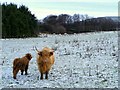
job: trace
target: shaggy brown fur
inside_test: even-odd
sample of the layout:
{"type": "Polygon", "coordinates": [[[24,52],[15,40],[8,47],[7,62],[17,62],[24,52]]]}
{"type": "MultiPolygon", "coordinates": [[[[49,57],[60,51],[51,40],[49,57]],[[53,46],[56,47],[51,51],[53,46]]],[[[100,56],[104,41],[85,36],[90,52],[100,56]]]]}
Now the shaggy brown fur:
{"type": "Polygon", "coordinates": [[[38,51],[37,58],[37,62],[39,71],[41,74],[40,80],[41,79],[43,79],[43,74],[45,74],[45,79],[48,79],[48,75],[49,71],[51,68],[51,67],[54,63],[54,55],[53,50],[48,48],[49,47],[45,47],[45,49],[44,47],[42,51],[38,51]]]}
{"type": "Polygon", "coordinates": [[[29,62],[32,58],[31,54],[29,53],[27,53],[24,57],[20,58],[18,58],[14,59],[13,64],[13,78],[16,79],[17,74],[19,71],[20,70],[21,70],[21,74],[22,76],[24,71],[25,71],[25,75],[29,74],[27,72],[29,64],[29,62]]]}

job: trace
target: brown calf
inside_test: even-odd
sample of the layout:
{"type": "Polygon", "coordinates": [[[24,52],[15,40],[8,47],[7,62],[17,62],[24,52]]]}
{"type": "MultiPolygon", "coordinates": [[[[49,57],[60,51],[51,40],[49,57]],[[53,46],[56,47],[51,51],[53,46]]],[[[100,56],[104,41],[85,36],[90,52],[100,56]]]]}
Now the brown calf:
{"type": "Polygon", "coordinates": [[[29,64],[29,62],[32,58],[31,54],[29,53],[27,53],[24,57],[20,58],[18,58],[14,59],[13,64],[13,78],[16,79],[16,76],[20,69],[21,70],[21,74],[22,76],[24,71],[25,71],[25,75],[29,74],[27,72],[29,64]]]}

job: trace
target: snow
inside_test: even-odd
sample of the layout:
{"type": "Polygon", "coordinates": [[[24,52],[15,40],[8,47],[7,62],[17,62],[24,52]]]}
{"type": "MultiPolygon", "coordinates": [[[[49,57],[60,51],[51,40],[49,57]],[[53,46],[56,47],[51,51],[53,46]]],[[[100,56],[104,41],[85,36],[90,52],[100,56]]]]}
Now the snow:
{"type": "Polygon", "coordinates": [[[0,62],[0,80],[1,80],[0,84],[0,88],[114,88],[118,88],[118,32],[116,31],[113,31],[109,32],[101,32],[89,33],[77,34],[67,35],[69,34],[61,35],[48,35],[36,38],[16,39],[1,39],[2,44],[0,43],[2,46],[2,54],[0,62]],[[40,75],[36,62],[36,51],[34,50],[34,46],[35,46],[40,50],[44,47],[46,46],[54,49],[55,51],[55,63],[49,73],[49,79],[47,80],[40,80],[40,75]],[[28,52],[32,54],[33,57],[29,64],[28,75],[20,75],[20,71],[17,75],[17,79],[15,80],[13,79],[12,74],[12,67],[13,67],[12,63],[14,59],[14,58],[23,56],[28,52]]]}

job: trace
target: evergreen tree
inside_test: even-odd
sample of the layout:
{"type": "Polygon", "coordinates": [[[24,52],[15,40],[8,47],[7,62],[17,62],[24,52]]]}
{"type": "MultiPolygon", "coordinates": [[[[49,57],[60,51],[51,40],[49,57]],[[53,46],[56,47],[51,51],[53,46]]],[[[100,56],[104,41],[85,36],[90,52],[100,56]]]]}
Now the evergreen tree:
{"type": "Polygon", "coordinates": [[[12,38],[27,37],[36,36],[35,31],[37,28],[37,21],[36,17],[32,14],[31,13],[28,9],[28,8],[23,5],[18,8],[17,5],[11,3],[9,4],[2,4],[2,17],[3,15],[2,20],[2,37],[5,38],[12,38]]]}

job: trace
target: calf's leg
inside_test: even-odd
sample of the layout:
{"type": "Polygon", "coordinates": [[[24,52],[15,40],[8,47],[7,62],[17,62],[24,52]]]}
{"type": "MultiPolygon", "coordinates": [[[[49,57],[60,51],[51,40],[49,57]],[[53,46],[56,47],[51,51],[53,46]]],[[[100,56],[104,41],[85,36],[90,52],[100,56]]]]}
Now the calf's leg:
{"type": "Polygon", "coordinates": [[[14,69],[13,72],[13,78],[16,79],[16,76],[19,70],[20,69],[14,69]]]}
{"type": "Polygon", "coordinates": [[[21,70],[21,75],[23,75],[24,70],[21,70]]]}
{"type": "Polygon", "coordinates": [[[25,75],[28,75],[27,71],[28,69],[28,65],[26,65],[25,70],[25,75]]]}

